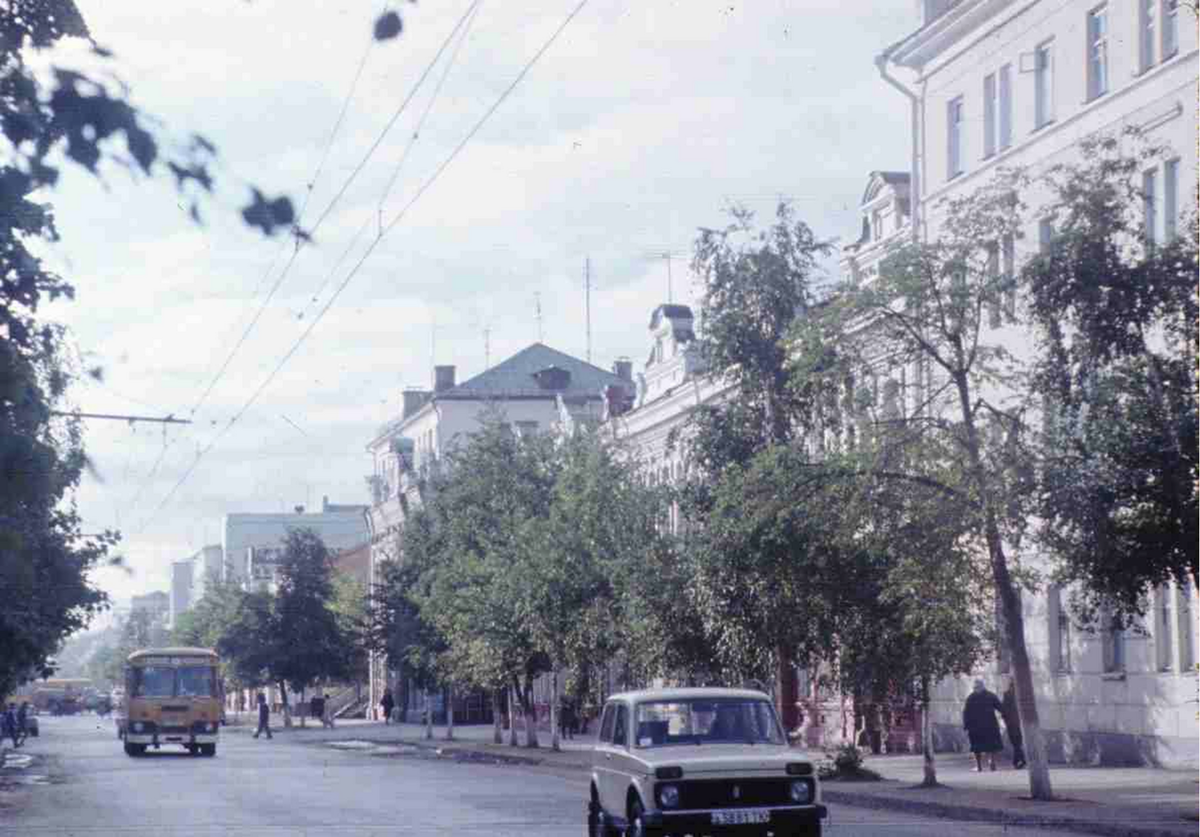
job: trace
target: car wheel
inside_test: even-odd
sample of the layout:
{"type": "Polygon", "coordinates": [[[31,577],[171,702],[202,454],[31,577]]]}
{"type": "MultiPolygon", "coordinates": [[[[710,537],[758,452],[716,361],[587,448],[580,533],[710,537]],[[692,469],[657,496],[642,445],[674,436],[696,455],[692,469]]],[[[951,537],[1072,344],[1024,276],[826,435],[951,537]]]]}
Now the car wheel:
{"type": "Polygon", "coordinates": [[[648,837],[649,833],[645,824],[644,809],[640,799],[636,798],[630,804],[626,837],[648,837]]]}
{"type": "Polygon", "coordinates": [[[143,755],[145,751],[145,745],[126,742],[124,745],[124,750],[127,755],[133,757],[137,757],[143,755]]]}
{"type": "Polygon", "coordinates": [[[597,800],[593,796],[587,807],[588,814],[587,818],[588,832],[589,837],[615,837],[615,831],[609,824],[607,817],[601,809],[597,800]]]}

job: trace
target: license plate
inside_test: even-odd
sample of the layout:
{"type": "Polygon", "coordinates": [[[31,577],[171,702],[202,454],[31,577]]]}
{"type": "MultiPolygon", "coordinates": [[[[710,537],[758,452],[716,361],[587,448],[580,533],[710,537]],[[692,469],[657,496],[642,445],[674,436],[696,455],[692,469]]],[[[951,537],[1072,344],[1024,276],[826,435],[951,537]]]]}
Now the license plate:
{"type": "Polygon", "coordinates": [[[770,822],[770,812],[766,809],[743,809],[727,811],[714,811],[711,815],[713,825],[765,824],[770,822]]]}

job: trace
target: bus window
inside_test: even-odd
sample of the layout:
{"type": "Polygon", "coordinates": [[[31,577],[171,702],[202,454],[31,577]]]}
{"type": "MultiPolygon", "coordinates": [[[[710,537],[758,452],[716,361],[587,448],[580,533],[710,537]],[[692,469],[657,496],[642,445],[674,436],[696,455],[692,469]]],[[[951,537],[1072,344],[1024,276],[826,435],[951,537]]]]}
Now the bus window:
{"type": "Polygon", "coordinates": [[[134,668],[134,689],[133,696],[138,697],[170,697],[174,695],[175,675],[175,669],[168,666],[146,666],[134,668]]]}
{"type": "Polygon", "coordinates": [[[201,665],[186,665],[178,668],[178,695],[194,697],[216,697],[214,670],[211,666],[201,665]]]}

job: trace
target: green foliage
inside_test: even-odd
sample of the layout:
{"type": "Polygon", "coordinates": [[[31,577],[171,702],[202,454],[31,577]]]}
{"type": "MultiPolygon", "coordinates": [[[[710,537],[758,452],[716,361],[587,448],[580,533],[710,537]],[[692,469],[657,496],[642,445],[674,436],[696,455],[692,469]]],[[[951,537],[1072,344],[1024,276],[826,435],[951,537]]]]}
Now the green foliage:
{"type": "Polygon", "coordinates": [[[1198,413],[1195,374],[1198,340],[1196,217],[1191,213],[1173,240],[1156,245],[1146,239],[1141,220],[1140,173],[1170,156],[1168,150],[1144,144],[1137,156],[1128,156],[1116,138],[1100,136],[1081,144],[1081,162],[1053,169],[1046,178],[1056,235],[1048,252],[1026,267],[1031,313],[1040,341],[1033,386],[1046,416],[1038,513],[1043,522],[1037,535],[1058,561],[1060,581],[1077,581],[1075,601],[1080,617],[1090,618],[1103,603],[1128,615],[1144,612],[1148,590],[1171,579],[1187,585],[1198,573],[1197,440],[1198,413]]]}
{"type": "Polygon", "coordinates": [[[275,648],[268,666],[274,681],[288,683],[293,689],[300,690],[322,679],[344,679],[349,675],[351,639],[343,628],[343,623],[332,609],[334,594],[330,553],[320,537],[310,528],[289,529],[285,540],[278,568],[278,591],[275,597],[271,634],[275,648]]]}

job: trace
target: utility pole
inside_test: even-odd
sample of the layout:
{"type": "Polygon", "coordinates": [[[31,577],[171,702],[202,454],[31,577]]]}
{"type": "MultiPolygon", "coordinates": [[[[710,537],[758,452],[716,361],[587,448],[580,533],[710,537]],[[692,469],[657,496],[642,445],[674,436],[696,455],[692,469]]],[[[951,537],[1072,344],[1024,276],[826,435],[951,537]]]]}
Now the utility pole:
{"type": "Polygon", "coordinates": [[[591,326],[590,303],[590,257],[585,257],[584,283],[585,285],[585,310],[586,332],[586,359],[589,364],[592,360],[592,339],[591,326]]]}
{"type": "Polygon", "coordinates": [[[543,342],[542,307],[541,309],[540,292],[535,292],[535,317],[537,329],[537,338],[539,343],[543,342]]]}

